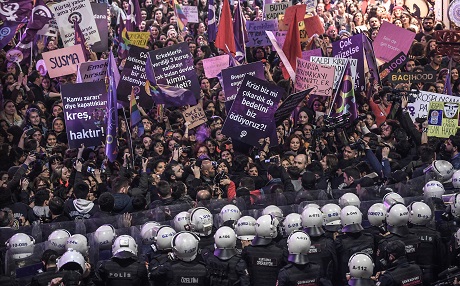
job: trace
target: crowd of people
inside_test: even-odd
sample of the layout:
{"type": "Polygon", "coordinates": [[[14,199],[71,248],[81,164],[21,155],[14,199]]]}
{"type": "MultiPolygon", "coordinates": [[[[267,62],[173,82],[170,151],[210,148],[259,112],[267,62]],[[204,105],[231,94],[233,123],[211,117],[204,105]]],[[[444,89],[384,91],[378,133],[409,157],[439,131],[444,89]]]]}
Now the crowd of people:
{"type": "MultiPolygon", "coordinates": [[[[401,72],[436,71],[437,82],[393,85],[387,79],[381,80],[383,85],[407,92],[397,99],[380,86],[368,84],[364,92],[355,94],[359,112],[358,118],[339,126],[332,124],[329,115],[332,98],[308,96],[294,111],[292,117],[276,123],[277,144],[260,137],[259,146],[249,146],[225,135],[222,128],[227,116],[226,96],[217,78],[205,78],[202,60],[222,54],[208,38],[208,1],[178,0],[179,4],[198,6],[199,23],[188,24],[186,30],[180,32],[172,4],[165,1],[140,0],[142,21],[136,30],[150,32],[148,48],[153,50],[183,42],[188,44],[200,85],[200,100],[208,121],[192,130],[182,114],[186,107],[138,106],[142,115],[141,128],[130,128],[126,115],[119,112],[117,160],[109,162],[104,145],[69,148],[60,90],[62,86],[76,83],[77,75],[48,78],[31,66],[7,61],[6,52],[14,47],[14,40],[0,52],[2,107],[0,113],[0,238],[2,254],[0,285],[149,285],[376,285],[430,285],[434,282],[456,284],[455,271],[440,273],[450,266],[460,266],[457,229],[460,222],[460,200],[456,194],[460,178],[460,134],[452,134],[448,139],[429,137],[427,117],[411,119],[408,108],[411,89],[444,94],[449,89],[456,97],[460,92],[459,55],[449,58],[437,52],[434,31],[444,29],[444,23],[435,20],[431,10],[425,15],[414,13],[401,0],[361,1],[319,1],[311,15],[318,15],[324,24],[325,34],[316,36],[301,48],[320,47],[324,56],[332,56],[332,42],[362,33],[374,40],[381,24],[386,21],[417,33],[401,72]]],[[[264,62],[266,79],[292,92],[292,81],[283,78],[279,56],[270,46],[246,48],[245,62],[264,62]]],[[[116,52],[120,22],[126,19],[129,1],[114,0],[108,4],[109,45],[116,52]]],[[[33,63],[41,59],[41,53],[64,47],[59,37],[40,37],[33,49],[33,63]]],[[[245,20],[263,21],[263,1],[241,1],[245,20]]],[[[92,61],[107,58],[108,53],[94,53],[88,46],[92,61]]],[[[220,11],[222,1],[215,1],[216,11],[220,11]]],[[[435,1],[420,1],[429,8],[435,1]]],[[[120,70],[125,63],[120,59],[120,70]]]]}

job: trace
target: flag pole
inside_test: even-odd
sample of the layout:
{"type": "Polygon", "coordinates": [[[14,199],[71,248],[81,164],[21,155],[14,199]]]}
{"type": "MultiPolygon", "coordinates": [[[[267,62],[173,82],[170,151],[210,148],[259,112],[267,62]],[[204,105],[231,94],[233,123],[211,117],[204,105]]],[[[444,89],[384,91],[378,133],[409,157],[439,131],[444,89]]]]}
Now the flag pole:
{"type": "Polygon", "coordinates": [[[123,115],[127,129],[129,139],[128,140],[128,144],[130,152],[131,157],[131,161],[133,168],[134,166],[134,154],[133,150],[131,132],[130,128],[131,128],[129,123],[128,122],[126,115],[125,107],[123,105],[123,115]]]}
{"type": "MultiPolygon", "coordinates": [[[[336,100],[336,98],[338,94],[340,88],[340,84],[339,86],[336,90],[334,96],[333,101],[332,101],[330,106],[329,113],[326,115],[329,117],[331,115],[332,109],[336,100]]],[[[344,74],[346,70],[347,66],[349,63],[349,58],[346,58],[346,62],[345,67],[340,76],[340,79],[343,79],[344,74]]]]}

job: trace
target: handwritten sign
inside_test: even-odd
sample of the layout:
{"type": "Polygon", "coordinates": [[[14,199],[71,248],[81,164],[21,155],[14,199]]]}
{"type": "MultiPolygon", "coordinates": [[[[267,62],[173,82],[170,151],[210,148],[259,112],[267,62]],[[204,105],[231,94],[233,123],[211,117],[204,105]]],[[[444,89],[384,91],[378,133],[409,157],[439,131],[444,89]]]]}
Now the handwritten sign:
{"type": "Polygon", "coordinates": [[[277,20],[271,20],[269,21],[246,21],[246,27],[248,34],[248,40],[247,47],[251,47],[264,46],[271,45],[271,43],[265,32],[265,31],[270,30],[277,30],[277,20]]]}
{"type": "Polygon", "coordinates": [[[331,66],[322,65],[311,62],[301,59],[297,58],[297,64],[295,84],[295,90],[300,91],[312,88],[314,89],[310,93],[323,96],[332,96],[333,86],[333,80],[334,76],[335,68],[331,66]]]}
{"type": "Polygon", "coordinates": [[[460,97],[452,96],[443,94],[433,93],[424,91],[420,91],[415,97],[416,99],[414,103],[408,103],[408,112],[414,122],[417,117],[421,118],[428,116],[429,104],[431,102],[457,103],[460,103],[460,97]]]}
{"type": "Polygon", "coordinates": [[[450,56],[460,54],[460,32],[448,30],[443,30],[441,31],[436,31],[435,33],[435,37],[437,45],[436,50],[438,54],[450,56]]]}
{"type": "Polygon", "coordinates": [[[203,67],[205,72],[205,76],[209,78],[213,78],[218,76],[217,75],[223,70],[229,67],[229,56],[230,55],[227,54],[219,56],[203,59],[203,67]]]}
{"type": "Polygon", "coordinates": [[[186,17],[189,23],[199,23],[199,19],[198,8],[197,6],[182,6],[182,10],[186,17]]]}
{"type": "Polygon", "coordinates": [[[376,58],[384,62],[389,62],[394,58],[401,52],[407,54],[410,48],[415,37],[415,33],[403,28],[397,26],[386,21],[384,21],[381,26],[377,35],[373,43],[374,51],[376,58]]]}
{"type": "Polygon", "coordinates": [[[332,66],[335,68],[334,79],[334,89],[337,89],[341,81],[341,77],[343,74],[344,70],[346,67],[347,61],[351,62],[350,63],[351,70],[352,76],[352,80],[354,81],[356,77],[357,60],[355,59],[334,58],[330,57],[320,57],[312,56],[309,61],[319,64],[323,65],[332,66]]]}
{"type": "Polygon", "coordinates": [[[137,46],[142,48],[146,48],[150,36],[150,32],[128,32],[129,39],[131,43],[131,45],[137,46]]]}
{"type": "Polygon", "coordinates": [[[428,136],[438,137],[443,138],[449,138],[450,135],[456,134],[457,130],[459,127],[459,103],[432,102],[431,102],[429,103],[428,120],[428,136]]]}
{"type": "Polygon", "coordinates": [[[42,56],[45,61],[45,64],[48,71],[49,77],[54,78],[60,76],[76,73],[77,71],[77,65],[85,62],[85,57],[81,45],[76,45],[68,47],[43,53],[42,56]]]}
{"type": "Polygon", "coordinates": [[[83,63],[80,66],[79,70],[82,82],[92,82],[101,81],[105,79],[106,74],[108,65],[107,60],[98,60],[100,61],[95,61],[83,63]]]}
{"type": "Polygon", "coordinates": [[[184,114],[185,122],[190,122],[189,129],[192,129],[202,124],[207,122],[207,118],[205,113],[201,104],[197,104],[197,105],[191,107],[185,110],[183,114],[184,114]]]}
{"type": "Polygon", "coordinates": [[[285,2],[277,3],[266,4],[264,7],[265,16],[264,20],[274,20],[278,19],[278,16],[284,14],[286,9],[292,5],[290,1],[289,2],[285,2]]]}

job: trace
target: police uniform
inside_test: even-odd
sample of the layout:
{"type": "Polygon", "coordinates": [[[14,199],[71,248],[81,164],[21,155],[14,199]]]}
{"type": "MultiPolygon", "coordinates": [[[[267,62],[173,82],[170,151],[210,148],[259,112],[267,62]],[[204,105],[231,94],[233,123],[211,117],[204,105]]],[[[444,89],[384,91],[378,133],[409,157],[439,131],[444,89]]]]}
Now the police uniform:
{"type": "Polygon", "coordinates": [[[98,262],[95,273],[95,277],[94,281],[96,285],[113,286],[149,286],[148,275],[146,267],[144,263],[139,261],[135,258],[130,258],[122,259],[114,257],[109,260],[102,261],[98,262]]]}
{"type": "Polygon", "coordinates": [[[348,285],[351,286],[375,286],[376,284],[377,283],[373,280],[369,278],[352,278],[348,281],[348,285]]]}
{"type": "Polygon", "coordinates": [[[277,286],[302,286],[300,285],[316,286],[323,285],[321,286],[332,285],[328,280],[322,280],[320,276],[320,267],[318,264],[309,262],[311,263],[301,264],[290,263],[284,267],[280,270],[278,275],[277,286]]]}
{"type": "Polygon", "coordinates": [[[58,277],[62,277],[63,273],[61,273],[57,272],[57,267],[50,267],[44,272],[42,272],[37,275],[34,276],[31,281],[30,286],[48,286],[51,280],[58,277]]]}
{"type": "Polygon", "coordinates": [[[179,260],[175,261],[169,262],[159,266],[150,273],[150,278],[155,286],[180,286],[184,285],[193,286],[205,286],[209,285],[208,274],[207,270],[204,264],[195,260],[190,262],[186,262],[179,260]]]}
{"type": "Polygon", "coordinates": [[[234,285],[238,280],[240,286],[248,286],[250,285],[248,269],[247,268],[246,262],[242,259],[240,255],[236,255],[227,260],[220,259],[214,255],[210,255],[206,262],[206,266],[208,270],[210,279],[210,286],[217,285],[221,286],[230,285],[234,285]]]}
{"type": "Polygon", "coordinates": [[[386,270],[380,277],[377,286],[411,286],[422,285],[423,278],[422,277],[422,270],[418,265],[413,263],[409,263],[406,257],[400,257],[392,263],[389,269],[386,270]]]}
{"type": "Polygon", "coordinates": [[[242,256],[248,266],[251,285],[256,286],[275,286],[277,279],[278,272],[285,264],[283,257],[283,250],[276,246],[274,242],[272,242],[266,245],[259,245],[257,246],[251,245],[243,249],[242,256]]]}
{"type": "Polygon", "coordinates": [[[310,236],[311,242],[311,246],[309,251],[308,256],[309,261],[316,263],[320,266],[320,277],[328,278],[331,281],[337,269],[337,260],[336,251],[334,245],[334,241],[328,238],[323,235],[319,236],[310,236]]]}
{"type": "Polygon", "coordinates": [[[401,240],[405,245],[407,260],[410,262],[416,262],[417,258],[417,251],[420,243],[420,239],[417,235],[408,232],[407,234],[403,235],[399,235],[392,233],[387,234],[381,239],[379,243],[378,248],[376,255],[376,270],[379,271],[385,270],[388,266],[387,264],[386,257],[387,257],[385,247],[390,241],[401,240]]]}

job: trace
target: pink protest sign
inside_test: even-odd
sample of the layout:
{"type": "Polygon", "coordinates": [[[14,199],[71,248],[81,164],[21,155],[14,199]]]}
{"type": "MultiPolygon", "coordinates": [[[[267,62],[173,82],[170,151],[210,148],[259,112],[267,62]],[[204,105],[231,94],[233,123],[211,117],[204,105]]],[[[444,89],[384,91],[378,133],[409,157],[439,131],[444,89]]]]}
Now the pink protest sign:
{"type": "Polygon", "coordinates": [[[52,78],[65,75],[72,74],[77,72],[77,64],[80,64],[86,62],[84,54],[81,45],[75,45],[52,51],[43,53],[42,55],[49,75],[52,78]]]}
{"type": "Polygon", "coordinates": [[[311,62],[298,58],[297,59],[297,65],[295,81],[295,90],[300,91],[312,88],[311,94],[314,94],[322,96],[332,96],[333,87],[334,83],[334,79],[335,67],[331,66],[322,65],[311,62]]]}
{"type": "Polygon", "coordinates": [[[203,66],[205,74],[207,78],[214,78],[223,70],[221,69],[225,69],[229,67],[229,56],[230,55],[227,54],[219,56],[203,59],[203,66]]]}
{"type": "Polygon", "coordinates": [[[412,32],[385,21],[381,26],[379,31],[373,43],[374,52],[376,58],[385,62],[389,62],[401,52],[405,53],[406,55],[410,48],[415,37],[415,33],[412,32]]]}
{"type": "Polygon", "coordinates": [[[322,55],[321,49],[319,48],[317,49],[305,51],[302,51],[302,59],[305,60],[310,61],[310,57],[312,56],[321,57],[322,55]]]}

